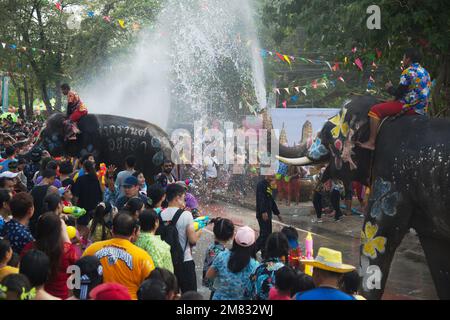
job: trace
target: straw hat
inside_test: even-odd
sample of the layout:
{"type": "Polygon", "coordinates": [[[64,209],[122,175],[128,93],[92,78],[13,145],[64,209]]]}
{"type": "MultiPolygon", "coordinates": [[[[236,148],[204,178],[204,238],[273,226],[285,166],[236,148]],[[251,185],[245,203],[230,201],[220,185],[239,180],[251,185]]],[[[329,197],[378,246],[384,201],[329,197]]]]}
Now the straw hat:
{"type": "Polygon", "coordinates": [[[323,247],[319,249],[316,259],[312,260],[300,260],[303,264],[312,266],[312,267],[332,272],[341,273],[346,273],[355,270],[355,267],[350,265],[344,264],[342,262],[342,252],[323,247]]]}

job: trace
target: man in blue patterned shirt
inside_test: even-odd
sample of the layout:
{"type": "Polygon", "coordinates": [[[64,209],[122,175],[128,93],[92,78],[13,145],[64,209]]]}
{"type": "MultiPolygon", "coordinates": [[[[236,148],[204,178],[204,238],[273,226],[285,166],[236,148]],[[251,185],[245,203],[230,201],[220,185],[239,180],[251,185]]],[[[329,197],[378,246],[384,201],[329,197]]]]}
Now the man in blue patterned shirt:
{"type": "Polygon", "coordinates": [[[28,228],[28,223],[34,212],[34,207],[32,195],[22,192],[15,195],[10,202],[10,207],[13,218],[5,224],[2,236],[9,241],[14,253],[20,254],[25,245],[34,240],[28,228]]]}
{"type": "Polygon", "coordinates": [[[375,150],[375,143],[379,125],[383,118],[389,116],[393,116],[401,112],[410,115],[418,114],[425,115],[429,101],[431,85],[431,79],[429,73],[420,65],[421,55],[417,49],[412,48],[405,51],[403,62],[405,68],[401,75],[399,86],[395,89],[390,81],[386,85],[386,90],[395,97],[395,101],[390,101],[373,106],[368,114],[370,118],[370,136],[368,141],[364,143],[359,143],[360,147],[371,150],[375,150]]]}

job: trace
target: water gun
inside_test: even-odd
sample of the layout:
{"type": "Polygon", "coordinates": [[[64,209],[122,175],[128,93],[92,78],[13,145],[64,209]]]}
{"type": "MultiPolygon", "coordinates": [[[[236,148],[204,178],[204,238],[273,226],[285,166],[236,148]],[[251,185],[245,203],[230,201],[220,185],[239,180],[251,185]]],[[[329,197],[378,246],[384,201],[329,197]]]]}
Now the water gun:
{"type": "Polygon", "coordinates": [[[68,206],[70,207],[65,207],[63,208],[63,212],[67,214],[70,214],[76,218],[78,218],[86,214],[86,210],[82,208],[74,206],[68,206]]]}
{"type": "Polygon", "coordinates": [[[105,177],[107,170],[107,168],[105,163],[101,163],[100,165],[100,169],[97,173],[97,175],[100,180],[101,177],[101,183],[104,187],[105,185],[105,177]]]}
{"type": "Polygon", "coordinates": [[[71,241],[74,237],[75,239],[76,233],[77,231],[75,227],[71,226],[68,226],[66,227],[69,238],[71,241]]]}
{"type": "Polygon", "coordinates": [[[194,220],[194,227],[195,231],[201,230],[202,229],[206,227],[209,223],[213,222],[214,221],[210,220],[209,216],[201,216],[195,219],[194,220]]]}

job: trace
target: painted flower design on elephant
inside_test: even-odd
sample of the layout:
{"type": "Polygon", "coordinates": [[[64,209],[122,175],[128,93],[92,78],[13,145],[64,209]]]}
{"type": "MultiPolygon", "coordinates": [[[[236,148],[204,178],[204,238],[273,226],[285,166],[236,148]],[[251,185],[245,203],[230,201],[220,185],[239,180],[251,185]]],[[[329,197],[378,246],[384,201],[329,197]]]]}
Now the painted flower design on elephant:
{"type": "Polygon", "coordinates": [[[319,160],[319,159],[329,153],[327,149],[322,143],[320,138],[316,138],[314,142],[311,146],[308,152],[308,158],[315,160],[319,160]]]}
{"type": "Polygon", "coordinates": [[[349,124],[345,121],[345,117],[347,113],[347,109],[343,108],[341,112],[329,120],[329,122],[330,122],[336,126],[331,130],[331,133],[334,139],[336,139],[340,136],[341,132],[344,137],[347,137],[349,129],[349,124]]]}
{"type": "Polygon", "coordinates": [[[370,213],[371,217],[378,219],[383,214],[390,216],[396,215],[397,211],[397,205],[400,200],[400,193],[392,189],[394,189],[391,182],[385,181],[381,178],[377,177],[373,185],[372,192],[369,202],[373,204],[371,206],[370,213]]]}
{"type": "Polygon", "coordinates": [[[373,225],[369,220],[365,226],[363,231],[361,231],[361,243],[363,246],[363,254],[368,257],[372,259],[377,259],[377,252],[381,254],[385,252],[385,247],[387,240],[385,237],[377,236],[378,228],[377,224],[373,225]]]}

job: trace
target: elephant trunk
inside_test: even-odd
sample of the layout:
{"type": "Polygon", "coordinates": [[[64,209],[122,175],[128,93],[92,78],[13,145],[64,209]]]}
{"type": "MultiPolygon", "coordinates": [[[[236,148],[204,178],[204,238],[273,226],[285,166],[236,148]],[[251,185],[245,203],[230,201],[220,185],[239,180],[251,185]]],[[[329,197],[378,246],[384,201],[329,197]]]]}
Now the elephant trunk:
{"type": "Polygon", "coordinates": [[[307,143],[303,143],[297,146],[293,147],[291,147],[285,146],[281,144],[279,146],[279,153],[280,157],[292,159],[292,158],[296,158],[303,157],[307,155],[308,149],[307,143]]]}

